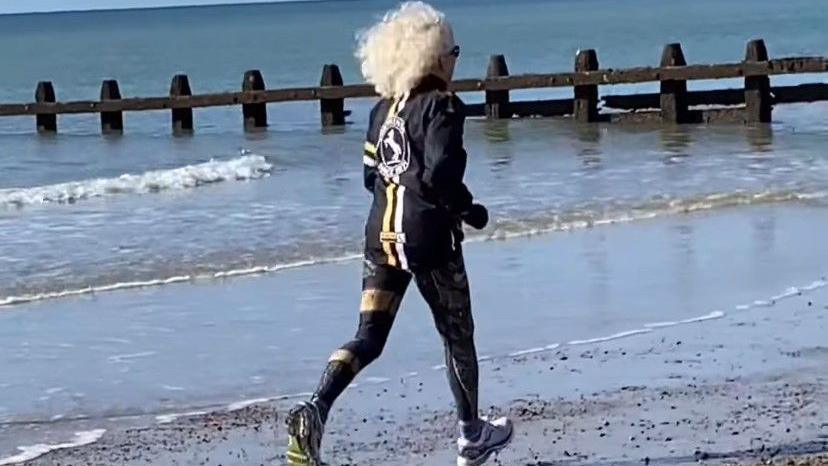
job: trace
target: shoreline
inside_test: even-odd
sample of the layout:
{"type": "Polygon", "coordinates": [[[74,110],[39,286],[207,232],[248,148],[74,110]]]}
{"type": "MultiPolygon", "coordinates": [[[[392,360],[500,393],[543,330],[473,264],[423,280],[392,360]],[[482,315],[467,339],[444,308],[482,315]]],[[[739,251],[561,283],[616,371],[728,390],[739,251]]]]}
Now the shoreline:
{"type": "MultiPolygon", "coordinates": [[[[738,207],[759,208],[778,205],[794,208],[807,208],[828,197],[828,191],[822,190],[805,192],[784,189],[747,193],[732,193],[726,196],[719,193],[710,193],[687,198],[661,200],[661,205],[652,200],[615,212],[580,211],[566,212],[558,219],[556,215],[549,217],[555,220],[540,220],[530,228],[521,225],[520,221],[505,221],[480,232],[468,231],[465,244],[486,243],[531,238],[557,233],[566,233],[622,225],[645,225],[649,222],[673,219],[701,213],[724,214],[738,207]]],[[[169,285],[190,284],[275,274],[301,268],[357,261],[362,258],[362,253],[345,252],[337,255],[299,258],[289,258],[283,262],[261,263],[220,270],[198,270],[194,271],[176,270],[170,274],[159,276],[148,276],[129,281],[91,283],[75,288],[49,289],[38,292],[0,295],[0,312],[12,310],[24,305],[104,293],[162,287],[169,285]]]]}
{"type": "MultiPolygon", "coordinates": [[[[812,234],[824,223],[820,206],[767,205],[750,209],[733,209],[511,241],[468,244],[466,251],[473,283],[484,409],[515,412],[532,439],[504,462],[532,464],[528,451],[539,451],[541,464],[580,450],[591,459],[622,460],[624,452],[612,450],[635,435],[623,435],[597,452],[580,447],[581,430],[570,431],[558,441],[575,443],[559,452],[536,432],[549,419],[520,417],[528,400],[559,416],[560,405],[583,413],[595,401],[620,417],[633,416],[625,397],[675,393],[676,409],[692,419],[695,405],[715,402],[725,413],[732,390],[739,390],[773,408],[780,403],[776,382],[794,384],[828,406],[813,387],[823,387],[828,348],[824,343],[828,298],[824,251],[802,244],[819,244],[812,234]],[[638,387],[631,395],[622,388],[638,387]]],[[[117,292],[38,305],[34,315],[40,326],[21,334],[3,334],[12,346],[38,342],[31,360],[18,351],[7,354],[10,371],[25,370],[0,386],[0,464],[62,447],[24,464],[78,463],[83,464],[211,464],[215,458],[240,455],[234,464],[277,461],[284,433],[275,419],[315,384],[330,347],[351,332],[355,311],[341,302],[358,302],[358,262],[346,262],[304,268],[247,279],[117,292]],[[308,312],[326,317],[308,322],[308,312]],[[97,442],[73,448],[93,437],[97,442]]],[[[334,458],[342,464],[397,464],[425,454],[422,465],[451,463],[452,416],[440,358],[439,341],[424,303],[412,292],[395,328],[406,334],[392,338],[383,357],[361,374],[333,418],[329,437],[334,458]],[[402,440],[390,440],[398,430],[402,440]]],[[[783,447],[799,440],[766,430],[766,444],[783,447]]],[[[674,454],[651,442],[640,447],[652,459],[674,454]]],[[[752,445],[732,441],[711,452],[721,454],[746,450],[752,445]]],[[[814,426],[796,430],[814,442],[814,426]]],[[[693,432],[677,431],[670,438],[692,437],[693,432]]],[[[584,434],[596,426],[583,425],[584,434]]]]}
{"type": "MultiPolygon", "coordinates": [[[[539,466],[566,463],[602,466],[653,464],[782,464],[789,460],[818,466],[828,452],[828,348],[823,344],[828,325],[828,289],[824,288],[745,313],[733,313],[721,318],[610,341],[488,361],[481,364],[484,412],[507,413],[516,420],[517,434],[514,445],[500,456],[501,463],[539,466]]],[[[448,464],[452,462],[453,414],[442,373],[435,371],[374,385],[364,383],[348,391],[333,413],[325,444],[325,456],[332,465],[369,464],[448,464]]],[[[34,466],[58,464],[220,464],[224,465],[279,464],[284,434],[280,420],[293,401],[255,403],[235,410],[172,419],[164,423],[110,429],[97,443],[53,452],[22,464],[34,466]]]]}

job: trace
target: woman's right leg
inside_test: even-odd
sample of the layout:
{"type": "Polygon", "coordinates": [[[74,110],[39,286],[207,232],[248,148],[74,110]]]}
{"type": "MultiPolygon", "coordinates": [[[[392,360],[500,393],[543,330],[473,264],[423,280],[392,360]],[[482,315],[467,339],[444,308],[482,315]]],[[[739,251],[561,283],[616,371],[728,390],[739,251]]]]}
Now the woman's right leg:
{"type": "Polygon", "coordinates": [[[463,258],[462,251],[458,250],[453,258],[444,266],[433,270],[418,272],[416,276],[418,287],[431,308],[437,329],[444,341],[449,384],[455,400],[460,429],[457,464],[461,466],[479,466],[488,460],[490,456],[507,446],[513,435],[512,423],[507,418],[491,419],[478,418],[478,364],[474,340],[474,323],[472,315],[469,285],[463,258]]]}
{"type": "Polygon", "coordinates": [[[327,411],[360,371],[380,356],[386,342],[405,292],[411,280],[411,276],[408,272],[389,266],[378,266],[366,260],[363,275],[363,287],[358,328],[354,338],[332,354],[313,398],[324,403],[323,410],[327,416],[327,411]]]}
{"type": "Polygon", "coordinates": [[[364,267],[362,299],[360,309],[359,325],[354,339],[344,345],[332,354],[324,371],[317,389],[309,402],[301,403],[289,413],[287,421],[289,440],[289,444],[287,456],[289,464],[300,466],[317,466],[322,464],[319,455],[322,433],[329,412],[334,402],[348,386],[362,369],[379,357],[385,345],[404,294],[411,280],[411,275],[407,272],[393,267],[377,265],[366,260],[364,267]]]}

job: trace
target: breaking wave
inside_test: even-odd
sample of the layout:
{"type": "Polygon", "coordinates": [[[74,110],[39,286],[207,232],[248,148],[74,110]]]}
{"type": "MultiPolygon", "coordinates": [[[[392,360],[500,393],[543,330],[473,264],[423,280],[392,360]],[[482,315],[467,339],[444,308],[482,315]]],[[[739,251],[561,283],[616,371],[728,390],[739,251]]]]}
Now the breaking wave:
{"type": "Polygon", "coordinates": [[[127,194],[143,194],[174,190],[183,190],[225,181],[250,180],[266,177],[274,167],[261,155],[243,155],[234,159],[221,161],[213,160],[203,163],[172,169],[151,171],[141,174],[125,174],[115,178],[102,178],[35,187],[0,189],[0,208],[21,208],[32,205],[51,204],[69,204],[88,199],[127,194]]]}
{"type": "Polygon", "coordinates": [[[106,431],[103,429],[80,432],[75,433],[74,439],[68,442],[59,444],[39,444],[35,445],[18,447],[19,453],[13,456],[5,458],[0,458],[0,466],[11,465],[29,461],[56,450],[75,448],[88,445],[97,442],[103,435],[106,431]]]}
{"type": "Polygon", "coordinates": [[[683,198],[660,197],[626,207],[621,207],[602,210],[588,208],[559,213],[547,214],[520,220],[508,219],[499,221],[493,231],[470,238],[472,240],[492,240],[522,237],[558,231],[565,231],[646,220],[660,217],[741,206],[800,201],[815,201],[828,198],[828,191],[769,190],[758,192],[743,192],[715,193],[683,198]]]}

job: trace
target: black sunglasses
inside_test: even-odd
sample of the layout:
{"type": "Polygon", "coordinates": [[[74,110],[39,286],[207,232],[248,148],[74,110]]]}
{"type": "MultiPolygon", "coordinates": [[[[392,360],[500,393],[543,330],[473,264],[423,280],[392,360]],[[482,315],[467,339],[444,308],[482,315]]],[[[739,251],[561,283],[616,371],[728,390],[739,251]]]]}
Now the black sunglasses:
{"type": "Polygon", "coordinates": [[[456,58],[460,56],[460,47],[459,45],[455,45],[448,53],[448,55],[456,57],[456,58]]]}

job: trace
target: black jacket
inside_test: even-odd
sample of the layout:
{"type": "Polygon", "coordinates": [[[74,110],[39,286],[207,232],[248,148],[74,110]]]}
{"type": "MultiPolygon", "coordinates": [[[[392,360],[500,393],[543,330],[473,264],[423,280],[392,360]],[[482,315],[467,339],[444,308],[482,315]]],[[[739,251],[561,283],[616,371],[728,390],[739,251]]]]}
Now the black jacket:
{"type": "Polygon", "coordinates": [[[447,262],[462,240],[460,217],[472,204],[473,198],[463,181],[467,160],[467,156],[463,146],[464,106],[459,98],[445,91],[445,83],[434,77],[428,77],[406,97],[398,100],[383,99],[372,109],[363,162],[365,187],[375,195],[366,225],[366,257],[373,262],[410,270],[426,269],[440,266],[447,262]]]}

